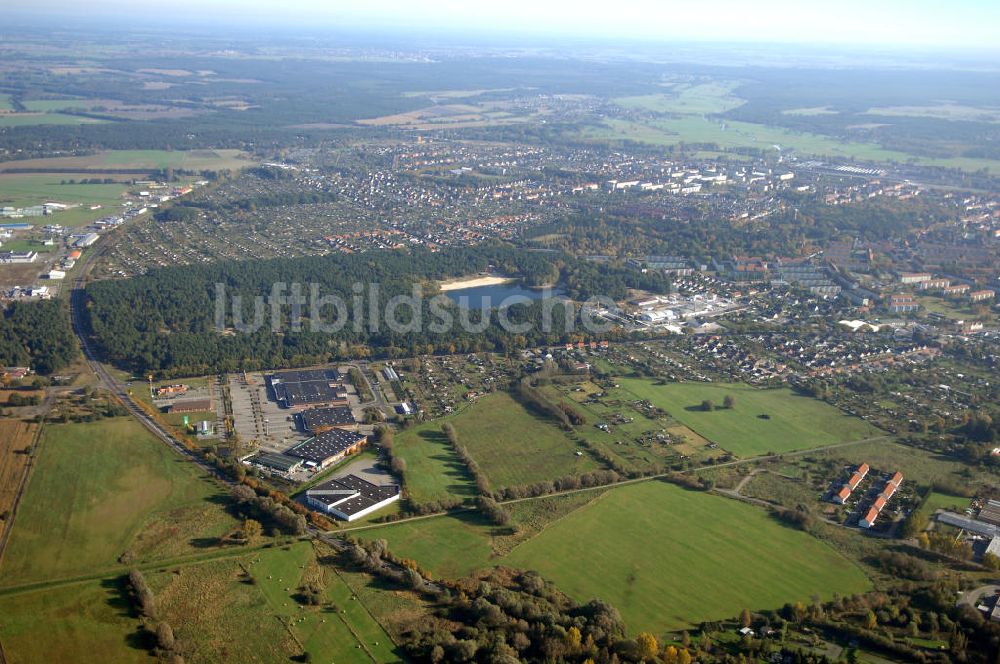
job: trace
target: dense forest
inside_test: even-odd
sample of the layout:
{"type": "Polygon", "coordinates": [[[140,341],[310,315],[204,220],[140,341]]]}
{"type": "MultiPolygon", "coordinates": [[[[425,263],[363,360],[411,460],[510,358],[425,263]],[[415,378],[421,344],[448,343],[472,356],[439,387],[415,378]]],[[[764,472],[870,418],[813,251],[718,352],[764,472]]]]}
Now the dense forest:
{"type": "Polygon", "coordinates": [[[0,316],[0,366],[28,366],[40,374],[49,374],[63,368],[77,356],[78,348],[71,327],[68,308],[64,302],[54,300],[37,302],[13,302],[0,316]]]}
{"type": "Polygon", "coordinates": [[[765,218],[742,224],[713,219],[708,211],[695,208],[688,210],[665,209],[637,204],[580,211],[531,230],[527,238],[535,244],[579,254],[633,255],[666,254],[691,256],[707,263],[713,257],[724,257],[735,254],[764,255],[802,255],[821,248],[830,240],[845,236],[873,242],[906,238],[913,230],[947,219],[948,211],[936,204],[920,200],[900,201],[873,200],[838,206],[827,205],[806,194],[783,192],[784,209],[765,218]]]}
{"type": "Polygon", "coordinates": [[[493,269],[519,279],[528,288],[557,284],[569,298],[578,301],[597,296],[621,300],[632,287],[664,293],[670,287],[664,277],[584,261],[556,252],[528,252],[500,244],[432,252],[427,250],[281,259],[258,262],[232,262],[165,268],[134,279],[96,282],[87,287],[89,324],[107,360],[130,371],[151,371],[167,376],[270,367],[298,366],[350,357],[379,356],[396,357],[422,353],[496,350],[567,341],[581,325],[576,304],[549,300],[512,304],[503,311],[508,321],[529,330],[503,329],[499,310],[461,309],[446,298],[422,297],[417,310],[405,305],[390,310],[399,325],[395,331],[370,311],[385,312],[396,296],[410,296],[418,286],[424,295],[436,294],[432,282],[493,269]],[[302,295],[308,299],[314,286],[320,296],[336,294],[345,304],[296,308],[287,303],[272,308],[269,296],[275,283],[285,285],[287,296],[293,284],[302,284],[302,295]],[[339,329],[320,329],[309,317],[316,314],[327,324],[344,323],[339,329]],[[259,298],[261,315],[253,314],[255,298],[259,298]]]}

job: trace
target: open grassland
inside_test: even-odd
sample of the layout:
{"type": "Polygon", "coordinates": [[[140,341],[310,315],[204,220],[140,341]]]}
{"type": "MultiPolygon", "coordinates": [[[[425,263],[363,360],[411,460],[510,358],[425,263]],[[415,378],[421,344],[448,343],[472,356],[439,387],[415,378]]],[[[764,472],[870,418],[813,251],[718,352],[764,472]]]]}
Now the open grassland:
{"type": "Polygon", "coordinates": [[[950,494],[943,492],[933,491],[926,499],[921,507],[921,511],[929,516],[938,510],[946,510],[961,513],[970,507],[971,502],[970,498],[950,494]]]}
{"type": "Polygon", "coordinates": [[[600,125],[586,127],[579,132],[582,139],[597,142],[631,141],[658,146],[677,146],[683,143],[714,144],[721,149],[752,148],[771,150],[777,145],[783,150],[794,150],[800,154],[854,160],[913,162],[924,165],[968,170],[989,169],[993,172],[1000,172],[1000,161],[988,159],[959,157],[945,158],[922,157],[899,151],[886,149],[874,143],[841,140],[827,136],[752,123],[705,118],[693,115],[676,118],[660,119],[641,122],[611,118],[600,125]]]}
{"type": "Polygon", "coordinates": [[[934,118],[955,121],[966,121],[1000,123],[1000,108],[990,107],[977,107],[951,103],[943,103],[934,105],[918,106],[905,106],[875,107],[868,110],[867,114],[880,116],[901,117],[934,118]]]}
{"type": "Polygon", "coordinates": [[[631,631],[650,630],[657,633],[736,615],[744,606],[753,609],[776,608],[787,602],[866,591],[871,585],[860,569],[833,549],[807,534],[781,525],[762,510],[740,502],[652,481],[544,501],[569,500],[565,506],[553,505],[535,514],[530,501],[511,505],[517,523],[529,524],[531,533],[501,555],[491,554],[490,538],[503,541],[502,530],[484,524],[475,517],[443,517],[358,531],[366,539],[384,538],[396,554],[413,558],[439,576],[456,576],[494,564],[537,570],[581,603],[598,596],[620,609],[631,631]]]}
{"type": "Polygon", "coordinates": [[[466,467],[451,448],[441,429],[442,420],[435,420],[406,430],[395,437],[394,455],[406,461],[405,483],[408,497],[414,503],[423,503],[456,497],[471,500],[476,494],[475,484],[466,467]]]}
{"type": "Polygon", "coordinates": [[[138,632],[138,621],[133,614],[124,577],[76,584],[32,592],[0,597],[0,635],[6,660],[11,664],[38,662],[152,662],[146,645],[138,632]]]}
{"type": "Polygon", "coordinates": [[[285,661],[308,652],[315,661],[354,662],[399,662],[392,640],[341,577],[330,566],[319,566],[312,543],[299,542],[282,548],[265,549],[241,558],[216,561],[152,575],[150,581],[163,616],[173,627],[177,638],[197,643],[197,650],[188,661],[217,661],[221,652],[232,661],[285,661]],[[307,606],[300,601],[300,591],[309,582],[324,587],[323,606],[307,606]]]}
{"type": "Polygon", "coordinates": [[[102,217],[120,212],[122,199],[129,186],[124,182],[105,184],[67,184],[68,180],[94,177],[90,173],[26,174],[0,173],[0,206],[25,207],[51,202],[75,206],[45,218],[44,223],[56,223],[70,227],[84,225],[102,217]],[[101,206],[92,211],[91,206],[101,206]]]}
{"type": "Polygon", "coordinates": [[[622,378],[620,384],[639,399],[649,400],[694,431],[740,457],[802,450],[881,435],[881,431],[863,420],[845,415],[836,408],[816,399],[799,395],[787,389],[757,389],[744,384],[678,383],[656,385],[650,380],[622,378]],[[734,397],[735,404],[733,409],[721,409],[726,395],[734,397]],[[712,401],[717,408],[711,412],[702,411],[700,405],[706,400],[712,401]]]}
{"type": "Polygon", "coordinates": [[[0,522],[0,537],[10,522],[10,515],[22,477],[28,462],[28,449],[33,440],[37,425],[13,419],[0,419],[0,515],[6,515],[0,522]]]}
{"type": "Polygon", "coordinates": [[[362,539],[373,540],[383,538],[389,543],[390,550],[404,557],[418,561],[422,567],[443,578],[458,578],[468,575],[493,563],[501,563],[503,557],[522,543],[536,536],[552,523],[598,498],[603,491],[596,490],[542,498],[509,504],[507,508],[516,527],[495,527],[476,512],[470,511],[415,521],[363,529],[352,533],[362,539]]]}
{"type": "Polygon", "coordinates": [[[0,162],[0,171],[7,169],[54,169],[58,170],[81,169],[82,171],[106,169],[113,170],[133,170],[137,172],[170,168],[191,170],[195,171],[237,169],[253,164],[245,154],[239,150],[227,149],[214,150],[115,150],[98,152],[92,155],[46,158],[0,162]]]}
{"type": "Polygon", "coordinates": [[[139,561],[191,553],[216,545],[217,539],[237,525],[219,505],[226,502],[225,492],[188,461],[179,458],[165,446],[156,441],[132,418],[113,418],[85,424],[50,425],[44,428],[35,467],[24,495],[0,573],[0,579],[7,585],[91,572],[96,568],[112,567],[124,551],[131,551],[139,561]]]}
{"type": "Polygon", "coordinates": [[[731,93],[739,84],[735,82],[719,81],[692,85],[688,84],[677,84],[667,93],[619,98],[614,101],[626,108],[650,111],[656,113],[697,114],[712,114],[723,113],[746,103],[731,93]]]}
{"type": "Polygon", "coordinates": [[[101,123],[105,121],[99,119],[88,117],[58,113],[24,112],[16,112],[12,113],[0,113],[0,127],[14,127],[48,125],[72,125],[101,123]]]}
{"type": "Polygon", "coordinates": [[[867,590],[871,585],[860,569],[829,547],[805,533],[778,524],[763,511],[743,503],[658,482],[646,482],[608,491],[598,500],[568,515],[513,551],[503,562],[512,566],[536,569],[580,602],[596,596],[618,607],[631,630],[663,631],[738,614],[741,608],[761,609],[779,607],[786,602],[809,599],[814,594],[828,600],[834,593],[847,594],[867,590]]]}
{"type": "Polygon", "coordinates": [[[499,392],[484,397],[471,407],[450,419],[458,435],[460,443],[465,446],[495,487],[518,486],[567,475],[574,475],[597,469],[599,465],[588,455],[577,456],[578,447],[552,421],[529,412],[509,394],[499,392]]]}
{"type": "Polygon", "coordinates": [[[362,530],[355,533],[358,537],[369,540],[384,539],[389,543],[389,548],[398,555],[415,560],[423,567],[433,572],[435,576],[446,578],[460,578],[488,565],[492,557],[490,538],[493,533],[500,531],[490,526],[477,512],[466,512],[388,526],[362,530]]]}
{"type": "Polygon", "coordinates": [[[900,471],[904,476],[904,481],[910,481],[926,486],[934,483],[967,487],[976,483],[991,484],[995,483],[992,476],[970,467],[958,459],[891,442],[873,442],[817,452],[812,456],[819,460],[832,459],[837,464],[845,465],[866,462],[873,468],[886,472],[900,471]]]}

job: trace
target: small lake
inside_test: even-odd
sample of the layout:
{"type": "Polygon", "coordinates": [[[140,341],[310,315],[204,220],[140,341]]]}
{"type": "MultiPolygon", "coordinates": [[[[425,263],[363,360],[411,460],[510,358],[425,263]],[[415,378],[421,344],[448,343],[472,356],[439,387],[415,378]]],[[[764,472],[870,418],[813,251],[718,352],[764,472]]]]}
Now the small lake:
{"type": "Polygon", "coordinates": [[[461,306],[472,309],[499,308],[529,301],[540,300],[547,297],[562,296],[565,292],[558,288],[542,289],[528,289],[516,284],[497,284],[499,285],[482,286],[446,291],[445,295],[461,306]]]}

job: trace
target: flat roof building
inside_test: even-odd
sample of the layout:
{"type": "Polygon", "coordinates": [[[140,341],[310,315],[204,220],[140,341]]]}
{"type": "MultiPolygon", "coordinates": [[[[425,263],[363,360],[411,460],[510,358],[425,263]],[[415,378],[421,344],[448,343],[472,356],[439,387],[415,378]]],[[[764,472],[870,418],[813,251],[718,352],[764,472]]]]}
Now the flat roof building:
{"type": "Polygon", "coordinates": [[[354,475],[348,475],[322,483],[306,491],[306,501],[311,507],[346,521],[353,521],[384,507],[400,498],[400,487],[396,485],[377,485],[354,475]]]}
{"type": "Polygon", "coordinates": [[[326,407],[306,409],[297,413],[295,417],[301,429],[315,435],[334,428],[353,429],[358,423],[351,409],[345,405],[336,407],[326,407]]]}
{"type": "Polygon", "coordinates": [[[288,408],[296,408],[311,405],[347,405],[346,395],[339,372],[334,369],[322,369],[320,370],[286,371],[273,374],[268,378],[276,400],[281,407],[288,408]]]}
{"type": "Polygon", "coordinates": [[[286,455],[302,458],[305,466],[313,468],[323,468],[361,449],[367,442],[367,436],[355,432],[338,429],[330,429],[296,445],[286,451],[286,455]]]}
{"type": "Polygon", "coordinates": [[[244,463],[261,468],[282,475],[287,475],[300,469],[303,463],[303,459],[279,453],[273,453],[263,452],[254,455],[246,459],[244,463]]]}
{"type": "Polygon", "coordinates": [[[165,412],[172,413],[186,413],[208,411],[214,410],[211,398],[204,399],[193,399],[172,403],[166,406],[165,412]]]}

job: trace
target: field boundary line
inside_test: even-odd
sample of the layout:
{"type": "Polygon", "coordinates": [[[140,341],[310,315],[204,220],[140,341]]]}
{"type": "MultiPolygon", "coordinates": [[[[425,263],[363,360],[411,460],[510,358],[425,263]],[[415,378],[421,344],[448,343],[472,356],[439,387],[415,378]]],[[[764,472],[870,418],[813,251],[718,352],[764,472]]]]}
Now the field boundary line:
{"type": "MultiPolygon", "coordinates": [[[[27,488],[30,477],[33,473],[39,451],[42,430],[44,429],[44,415],[39,422],[30,444],[31,450],[29,458],[20,480],[0,541],[0,571],[2,571],[3,562],[11,534],[14,528],[22,497],[27,488]]],[[[51,393],[46,396],[46,404],[43,410],[43,415],[47,414],[51,403],[51,393]]]]}

